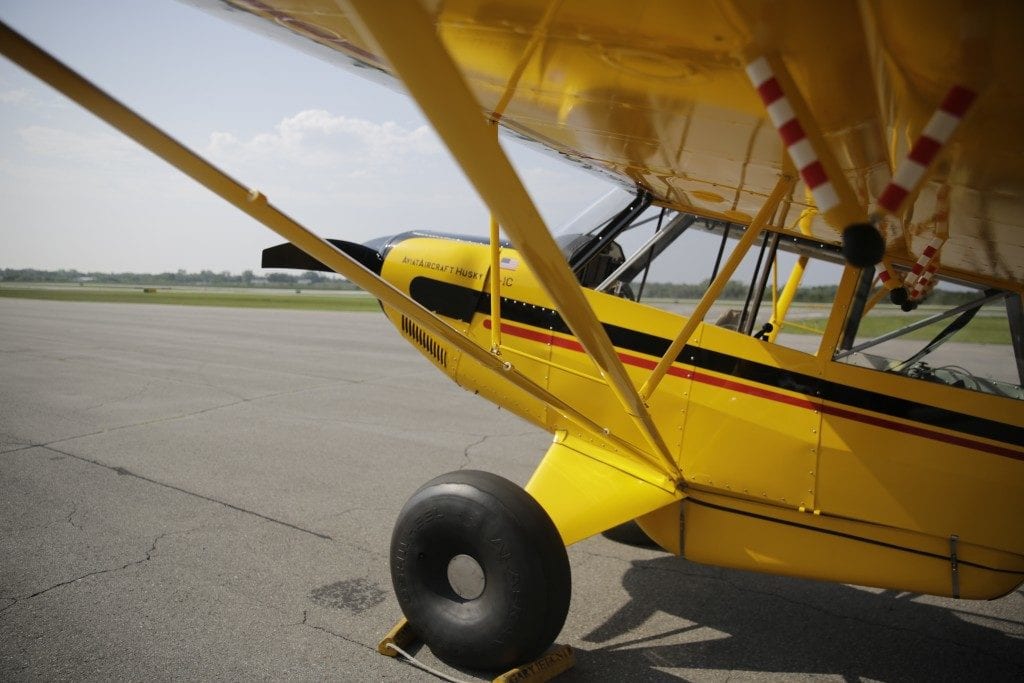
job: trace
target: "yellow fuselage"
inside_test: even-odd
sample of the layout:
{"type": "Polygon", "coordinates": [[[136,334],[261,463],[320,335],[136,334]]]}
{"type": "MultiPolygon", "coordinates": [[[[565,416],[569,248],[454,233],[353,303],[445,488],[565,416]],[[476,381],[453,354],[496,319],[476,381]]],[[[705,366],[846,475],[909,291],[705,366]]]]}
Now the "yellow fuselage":
{"type": "MultiPolygon", "coordinates": [[[[682,553],[689,559],[724,566],[927,593],[975,598],[994,598],[1016,588],[1024,576],[1024,420],[1019,402],[833,362],[830,353],[804,353],[709,324],[701,325],[649,402],[651,412],[682,473],[682,553]]],[[[501,356],[521,373],[573,405],[611,433],[643,449],[643,436],[610,398],[605,383],[514,249],[501,249],[501,356]]],[[[383,260],[382,276],[487,349],[492,345],[487,246],[459,240],[413,236],[392,243],[383,260]]],[[[641,385],[686,320],[682,316],[610,295],[584,290],[636,385],[641,385]]],[[[551,432],[573,429],[559,413],[433,338],[413,322],[386,307],[387,314],[406,338],[455,382],[551,432]]],[[[832,316],[845,314],[841,301],[832,316]]]]}

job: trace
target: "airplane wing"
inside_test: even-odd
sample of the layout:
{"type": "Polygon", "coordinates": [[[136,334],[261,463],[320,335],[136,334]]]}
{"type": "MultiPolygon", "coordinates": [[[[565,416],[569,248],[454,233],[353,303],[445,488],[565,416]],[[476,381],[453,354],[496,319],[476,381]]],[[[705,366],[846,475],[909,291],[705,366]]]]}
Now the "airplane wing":
{"type": "MultiPolygon", "coordinates": [[[[1011,0],[978,6],[952,2],[696,2],[466,1],[425,4],[431,22],[484,115],[520,137],[623,184],[650,191],[656,203],[690,213],[748,224],[770,193],[787,160],[788,134],[752,83],[748,67],[760,57],[768,58],[816,151],[846,210],[833,217],[814,192],[819,178],[805,174],[772,222],[797,234],[799,217],[811,213],[810,230],[816,239],[837,245],[851,216],[874,214],[886,241],[886,256],[895,263],[912,264],[938,236],[943,269],[1019,283],[1024,277],[1024,81],[1018,77],[1024,49],[1016,30],[1024,24],[1024,6],[1011,0]],[[943,103],[958,93],[967,93],[971,102],[946,140],[934,133],[933,119],[949,122],[943,103]],[[910,194],[896,206],[879,205],[894,192],[910,194]],[[915,163],[929,168],[916,184],[915,163]]],[[[227,0],[203,3],[368,75],[406,87],[350,5],[331,0],[227,0]]]]}

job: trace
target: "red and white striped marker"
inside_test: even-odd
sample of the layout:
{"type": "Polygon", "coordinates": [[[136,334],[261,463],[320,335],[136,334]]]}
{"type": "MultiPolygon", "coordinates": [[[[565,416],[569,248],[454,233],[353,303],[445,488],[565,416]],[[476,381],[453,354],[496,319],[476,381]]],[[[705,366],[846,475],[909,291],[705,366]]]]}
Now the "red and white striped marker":
{"type": "Polygon", "coordinates": [[[893,272],[884,260],[876,265],[876,275],[883,286],[890,291],[900,287],[902,283],[898,275],[893,272]]]}
{"type": "Polygon", "coordinates": [[[909,300],[920,300],[932,290],[937,283],[937,279],[935,275],[938,269],[938,264],[933,261],[924,271],[917,280],[910,292],[909,300]]]}
{"type": "Polygon", "coordinates": [[[946,239],[940,237],[934,237],[928,244],[916,262],[906,280],[905,285],[909,291],[911,300],[918,300],[928,288],[928,281],[934,281],[934,275],[938,268],[938,264],[934,261],[946,239]]]}
{"type": "Polygon", "coordinates": [[[839,198],[803,128],[798,120],[792,107],[776,78],[773,70],[766,58],[761,57],[746,65],[746,72],[751,82],[757,90],[772,122],[786,146],[788,152],[805,184],[811,192],[818,209],[821,213],[826,213],[839,204],[839,198]]]}
{"type": "Polygon", "coordinates": [[[878,198],[878,206],[891,213],[897,213],[905,198],[914,191],[923,178],[925,173],[958,126],[975,99],[977,94],[972,90],[958,85],[952,87],[915,142],[907,156],[898,167],[893,178],[878,198]]]}

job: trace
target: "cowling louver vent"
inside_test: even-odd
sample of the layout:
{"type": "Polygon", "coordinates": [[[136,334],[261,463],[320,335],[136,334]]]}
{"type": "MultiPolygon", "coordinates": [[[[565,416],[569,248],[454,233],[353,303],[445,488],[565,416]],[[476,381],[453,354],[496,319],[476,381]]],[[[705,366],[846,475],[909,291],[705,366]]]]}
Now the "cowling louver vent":
{"type": "Polygon", "coordinates": [[[426,332],[412,321],[402,315],[401,322],[401,328],[403,333],[411,340],[417,344],[436,360],[442,367],[446,367],[447,359],[447,350],[437,342],[426,332]]]}

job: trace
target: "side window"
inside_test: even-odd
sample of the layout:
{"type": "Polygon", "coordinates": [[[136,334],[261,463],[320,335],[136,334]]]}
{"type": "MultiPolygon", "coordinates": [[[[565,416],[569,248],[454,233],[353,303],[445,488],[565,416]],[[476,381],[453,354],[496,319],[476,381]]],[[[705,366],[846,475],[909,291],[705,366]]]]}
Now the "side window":
{"type": "MultiPolygon", "coordinates": [[[[843,268],[837,249],[807,240],[766,232],[750,249],[706,317],[710,323],[773,343],[809,353],[817,352],[843,268]]],[[[628,257],[621,267],[597,289],[683,315],[690,315],[744,232],[742,227],[685,215],[658,216],[650,212],[648,217],[617,237],[628,257]]]]}
{"type": "Polygon", "coordinates": [[[887,291],[879,286],[867,297],[860,316],[855,304],[841,346],[835,357],[838,361],[917,379],[995,395],[1024,400],[1024,335],[1020,296],[1014,293],[941,280],[918,307],[908,312],[890,302],[887,291]]]}
{"type": "Polygon", "coordinates": [[[779,252],[772,262],[760,312],[753,329],[764,331],[763,338],[776,344],[813,354],[817,352],[829,318],[843,266],[836,262],[835,255],[830,251],[813,252],[808,249],[794,255],[779,252]]]}

